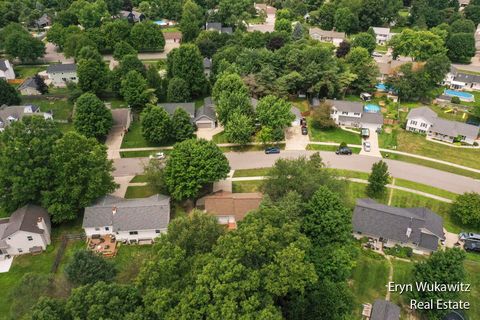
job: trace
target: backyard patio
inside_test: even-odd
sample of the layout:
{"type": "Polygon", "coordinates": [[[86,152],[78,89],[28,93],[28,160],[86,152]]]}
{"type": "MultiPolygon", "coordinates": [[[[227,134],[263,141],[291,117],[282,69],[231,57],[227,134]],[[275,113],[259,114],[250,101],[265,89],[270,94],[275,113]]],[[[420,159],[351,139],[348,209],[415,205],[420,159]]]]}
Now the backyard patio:
{"type": "Polygon", "coordinates": [[[117,250],[117,243],[115,237],[111,235],[95,236],[95,235],[87,239],[87,247],[88,249],[101,254],[106,257],[115,257],[117,250]]]}

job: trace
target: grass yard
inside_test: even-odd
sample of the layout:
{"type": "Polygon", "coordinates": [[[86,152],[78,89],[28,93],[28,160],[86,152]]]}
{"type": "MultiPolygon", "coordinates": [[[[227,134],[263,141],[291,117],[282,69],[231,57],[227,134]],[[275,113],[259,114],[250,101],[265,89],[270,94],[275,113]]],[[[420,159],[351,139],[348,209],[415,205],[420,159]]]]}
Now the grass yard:
{"type": "Polygon", "coordinates": [[[167,154],[172,150],[168,149],[166,150],[164,149],[156,149],[158,150],[154,150],[134,151],[124,151],[120,152],[121,159],[122,158],[137,158],[141,157],[141,158],[145,157],[149,157],[150,155],[154,155],[159,152],[163,152],[166,154],[167,154]]]}
{"type": "Polygon", "coordinates": [[[224,131],[218,133],[213,136],[212,141],[217,144],[229,143],[226,136],[224,132],[224,131]]]}
{"type": "Polygon", "coordinates": [[[152,255],[153,247],[150,245],[125,245],[121,244],[116,256],[112,260],[116,266],[118,271],[117,277],[117,281],[121,283],[131,283],[139,272],[142,265],[144,261],[152,255]]]}
{"type": "Polygon", "coordinates": [[[108,98],[102,100],[106,103],[110,103],[112,109],[124,108],[128,108],[128,104],[123,100],[115,98],[108,98]]]}
{"type": "MultiPolygon", "coordinates": [[[[264,151],[266,147],[262,145],[248,145],[244,146],[238,146],[220,147],[220,149],[224,152],[239,152],[258,151],[264,151]]],[[[285,143],[282,143],[278,144],[273,145],[277,147],[278,147],[282,150],[286,149],[285,148],[285,143]]]]}
{"type": "MultiPolygon", "coordinates": [[[[471,260],[467,257],[468,260],[465,261],[464,265],[467,272],[467,278],[466,283],[471,283],[471,292],[465,293],[461,297],[470,302],[470,309],[466,312],[470,317],[471,320],[476,319],[476,316],[480,315],[480,272],[479,274],[480,266],[480,261],[471,260]]],[[[478,258],[480,255],[476,254],[478,258]]]]}
{"type": "Polygon", "coordinates": [[[66,123],[61,123],[57,122],[56,124],[58,129],[63,133],[68,133],[66,132],[75,131],[74,126],[72,122],[66,123]]]}
{"type": "Polygon", "coordinates": [[[458,194],[441,189],[433,187],[423,184],[407,180],[395,178],[395,185],[398,186],[416,190],[434,195],[436,195],[447,199],[454,200],[457,198],[458,194]]]}
{"type": "MultiPolygon", "coordinates": [[[[307,146],[307,150],[322,151],[335,152],[339,147],[340,146],[326,145],[308,144],[307,146]]],[[[361,148],[357,147],[349,147],[352,151],[353,154],[359,154],[361,150],[361,148]]]]}
{"type": "Polygon", "coordinates": [[[37,98],[22,99],[23,104],[33,104],[39,106],[41,111],[46,112],[52,110],[54,119],[59,120],[68,120],[71,118],[73,110],[73,104],[66,99],[54,99],[50,100],[37,98]]]}
{"type": "Polygon", "coordinates": [[[354,313],[355,319],[360,319],[362,308],[362,304],[367,303],[371,303],[378,298],[385,298],[386,290],[385,284],[387,285],[389,269],[386,259],[382,256],[376,253],[362,249],[358,258],[356,266],[353,270],[351,280],[351,286],[354,297],[354,313]]]}
{"type": "Polygon", "coordinates": [[[123,149],[132,148],[155,147],[162,147],[162,145],[150,143],[151,142],[146,141],[142,135],[142,129],[141,122],[137,119],[132,122],[132,123],[127,134],[124,136],[121,147],[123,149]]]}
{"type": "Polygon", "coordinates": [[[146,183],[147,181],[146,176],[144,175],[138,175],[134,177],[130,182],[131,183],[146,183]]]}
{"type": "Polygon", "coordinates": [[[309,129],[310,127],[309,134],[311,141],[331,142],[340,143],[344,142],[348,144],[352,144],[359,145],[362,143],[360,133],[358,134],[340,129],[341,128],[336,128],[329,130],[320,130],[316,129],[311,125],[311,121],[310,121],[309,129]]]}
{"type": "Polygon", "coordinates": [[[257,180],[253,181],[233,181],[232,184],[232,191],[235,193],[244,193],[259,192],[261,186],[263,182],[262,180],[257,180]]]}
{"type": "Polygon", "coordinates": [[[266,176],[270,170],[270,168],[258,168],[254,169],[249,169],[235,170],[233,177],[235,178],[240,177],[251,177],[266,176]]]}
{"type": "MultiPolygon", "coordinates": [[[[392,262],[394,272],[393,275],[393,280],[395,283],[404,284],[412,283],[412,274],[414,266],[414,262],[409,262],[392,258],[391,262],[392,262]]],[[[397,292],[392,292],[391,297],[392,301],[402,307],[402,311],[408,308],[409,300],[405,292],[401,295],[397,292]]]]}
{"type": "Polygon", "coordinates": [[[17,78],[24,79],[30,77],[32,77],[38,73],[46,70],[48,66],[49,65],[16,65],[18,66],[14,66],[14,70],[17,77],[17,78]]]}
{"type": "Polygon", "coordinates": [[[144,198],[149,197],[157,193],[148,186],[129,186],[127,189],[125,196],[126,199],[140,198],[144,198]]]}
{"type": "Polygon", "coordinates": [[[310,105],[307,99],[305,98],[294,98],[296,99],[291,99],[290,101],[293,105],[294,106],[298,108],[302,113],[306,112],[310,110],[310,105]]]}

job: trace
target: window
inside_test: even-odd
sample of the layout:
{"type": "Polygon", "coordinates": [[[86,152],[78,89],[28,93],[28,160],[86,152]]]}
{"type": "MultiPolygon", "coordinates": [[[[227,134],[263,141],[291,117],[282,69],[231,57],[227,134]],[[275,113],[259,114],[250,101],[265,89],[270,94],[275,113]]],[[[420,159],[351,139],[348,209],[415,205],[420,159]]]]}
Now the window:
{"type": "Polygon", "coordinates": [[[24,251],[20,248],[17,249],[19,253],[22,253],[24,251]]]}
{"type": "Polygon", "coordinates": [[[31,236],[27,236],[27,240],[29,241],[33,241],[33,237],[31,236]]]}
{"type": "Polygon", "coordinates": [[[100,228],[99,227],[95,227],[95,231],[100,231],[100,228]]]}
{"type": "Polygon", "coordinates": [[[343,111],[342,114],[343,115],[348,115],[348,112],[343,111]]]}
{"type": "Polygon", "coordinates": [[[130,231],[129,234],[132,235],[138,235],[138,231],[130,231]]]}
{"type": "Polygon", "coordinates": [[[158,233],[156,234],[160,233],[160,230],[155,230],[155,233],[158,233]]]}
{"type": "Polygon", "coordinates": [[[109,231],[109,227],[105,227],[105,230],[108,231],[109,231]]]}
{"type": "Polygon", "coordinates": [[[360,113],[354,113],[355,116],[360,116],[360,113]]]}
{"type": "Polygon", "coordinates": [[[411,120],[410,123],[412,125],[417,125],[417,121],[411,120]]]}

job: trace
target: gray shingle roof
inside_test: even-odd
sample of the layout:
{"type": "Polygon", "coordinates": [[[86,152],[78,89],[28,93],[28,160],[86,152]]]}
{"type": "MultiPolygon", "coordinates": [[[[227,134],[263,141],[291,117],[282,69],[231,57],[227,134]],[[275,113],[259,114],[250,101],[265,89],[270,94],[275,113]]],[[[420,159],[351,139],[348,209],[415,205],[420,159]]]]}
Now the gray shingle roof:
{"type": "Polygon", "coordinates": [[[363,114],[362,112],[361,122],[367,124],[383,124],[384,120],[383,115],[380,113],[376,113],[364,112],[363,114]]]}
{"type": "Polygon", "coordinates": [[[180,108],[184,110],[189,114],[191,118],[195,118],[195,104],[194,102],[191,102],[187,103],[161,103],[158,105],[162,107],[171,115],[173,115],[176,109],[180,108]]]}
{"type": "Polygon", "coordinates": [[[347,112],[362,113],[363,111],[363,103],[359,102],[340,100],[326,100],[326,102],[337,109],[338,111],[343,112],[347,112]]]}
{"type": "Polygon", "coordinates": [[[309,29],[309,33],[312,37],[318,35],[322,37],[335,38],[344,39],[346,38],[346,34],[343,32],[338,32],[334,31],[324,30],[321,29],[316,27],[313,27],[309,29]]]}
{"type": "Polygon", "coordinates": [[[6,127],[11,121],[8,119],[13,117],[14,121],[21,120],[25,116],[42,116],[46,119],[51,119],[53,114],[46,112],[39,112],[38,106],[32,105],[27,105],[25,106],[0,106],[0,128],[6,127]],[[31,112],[27,109],[31,109],[32,113],[31,112]]]}
{"type": "Polygon", "coordinates": [[[34,78],[27,78],[18,88],[18,90],[20,90],[28,88],[32,88],[38,90],[38,86],[34,78]]]}
{"type": "Polygon", "coordinates": [[[447,120],[438,118],[433,122],[432,128],[431,126],[430,131],[454,137],[456,137],[460,135],[474,139],[478,138],[479,127],[477,126],[460,122],[447,120]]]}
{"type": "Polygon", "coordinates": [[[6,63],[6,61],[2,59],[0,59],[0,70],[3,71],[7,71],[8,69],[6,63]]]}
{"type": "Polygon", "coordinates": [[[206,30],[215,30],[219,32],[223,31],[222,30],[222,23],[214,22],[207,22],[206,25],[206,30]]]}
{"type": "Polygon", "coordinates": [[[419,108],[415,108],[411,109],[407,116],[408,119],[413,118],[422,118],[426,120],[431,123],[437,118],[437,114],[434,111],[427,107],[421,107],[419,108]]]}
{"type": "Polygon", "coordinates": [[[167,228],[170,218],[170,197],[158,194],[147,198],[135,199],[125,199],[112,196],[107,196],[101,199],[93,206],[85,208],[85,212],[83,222],[83,227],[86,228],[112,226],[114,232],[121,231],[133,231],[159,229],[167,228]],[[116,213],[113,215],[113,208],[116,208],[116,213]]]}
{"type": "Polygon", "coordinates": [[[204,105],[198,109],[196,111],[196,116],[194,120],[195,123],[198,120],[203,117],[206,117],[211,120],[215,122],[217,119],[215,110],[215,106],[212,101],[211,97],[208,97],[204,99],[204,105]]]}
{"type": "Polygon", "coordinates": [[[439,239],[444,239],[443,226],[443,220],[440,216],[425,208],[400,208],[383,205],[376,202],[370,199],[358,199],[352,218],[354,232],[359,232],[373,235],[387,239],[405,243],[413,243],[422,248],[434,251],[437,249],[439,239]],[[411,229],[410,237],[407,236],[407,229],[411,229]],[[434,241],[432,236],[438,239],[434,241]]]}
{"type": "Polygon", "coordinates": [[[475,75],[466,73],[458,72],[453,80],[456,81],[468,83],[480,83],[480,75],[475,75]]]}
{"type": "Polygon", "coordinates": [[[73,63],[71,64],[55,64],[49,65],[47,69],[47,73],[67,72],[76,72],[77,68],[77,65],[73,63]]]}
{"type": "Polygon", "coordinates": [[[384,300],[376,299],[378,300],[375,300],[373,305],[370,320],[399,320],[400,318],[400,307],[388,301],[384,300]]]}
{"type": "Polygon", "coordinates": [[[8,224],[0,238],[4,239],[18,231],[24,231],[34,233],[43,234],[44,230],[38,228],[37,222],[39,218],[43,219],[50,229],[50,220],[48,212],[44,208],[34,205],[30,204],[18,209],[12,213],[9,219],[8,224]]]}

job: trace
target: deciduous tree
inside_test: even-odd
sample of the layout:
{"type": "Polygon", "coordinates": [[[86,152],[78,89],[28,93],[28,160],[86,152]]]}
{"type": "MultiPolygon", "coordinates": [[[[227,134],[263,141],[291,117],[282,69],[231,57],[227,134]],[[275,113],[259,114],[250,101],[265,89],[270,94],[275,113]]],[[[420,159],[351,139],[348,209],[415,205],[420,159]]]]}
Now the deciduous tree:
{"type": "Polygon", "coordinates": [[[191,97],[197,97],[204,91],[206,80],[203,68],[203,59],[198,48],[195,44],[185,44],[173,50],[168,54],[167,63],[167,73],[169,78],[177,77],[182,79],[187,83],[187,87],[190,89],[191,97]]]}
{"type": "Polygon", "coordinates": [[[174,112],[172,119],[172,128],[174,140],[178,142],[186,140],[195,137],[195,127],[192,123],[190,116],[185,110],[181,108],[177,108],[174,112]]]}
{"type": "Polygon", "coordinates": [[[464,225],[474,228],[480,227],[480,194],[471,192],[473,193],[466,193],[459,195],[453,204],[450,211],[453,217],[454,217],[464,225]]]}
{"type": "Polygon", "coordinates": [[[251,141],[255,130],[253,121],[251,117],[247,115],[243,114],[233,113],[231,119],[227,123],[225,127],[225,134],[227,138],[228,142],[240,144],[245,145],[251,141]]]}
{"type": "Polygon", "coordinates": [[[172,122],[168,113],[163,107],[151,105],[147,105],[147,106],[142,113],[142,134],[144,138],[148,141],[152,143],[159,144],[165,144],[169,142],[172,137],[172,122]]]}
{"type": "Polygon", "coordinates": [[[167,101],[172,102],[187,102],[190,98],[191,96],[190,91],[188,85],[183,79],[178,77],[173,77],[175,78],[170,79],[168,83],[167,94],[167,101]]]}
{"type": "Polygon", "coordinates": [[[15,90],[15,88],[8,83],[5,79],[0,79],[0,105],[15,105],[20,104],[21,101],[19,93],[15,90]]]}
{"type": "Polygon", "coordinates": [[[102,60],[101,62],[91,59],[83,59],[79,61],[77,73],[78,77],[78,85],[80,89],[84,92],[89,92],[98,93],[107,87],[108,81],[108,68],[102,60]]]}
{"type": "Polygon", "coordinates": [[[112,113],[98,97],[91,93],[85,93],[77,99],[74,117],[74,126],[76,131],[88,137],[93,137],[99,139],[104,138],[108,133],[112,127],[113,121],[112,113]]]}
{"type": "Polygon", "coordinates": [[[126,101],[131,107],[135,109],[140,110],[149,102],[153,94],[152,90],[148,89],[147,83],[143,76],[139,72],[132,70],[127,73],[121,83],[121,88],[120,92],[126,101]]]}
{"type": "Polygon", "coordinates": [[[106,260],[97,254],[89,250],[80,250],[75,252],[72,259],[65,267],[65,273],[69,281],[78,286],[90,284],[93,284],[100,281],[107,282],[111,282],[113,281],[117,271],[115,265],[111,262],[106,260]]]}
{"type": "Polygon", "coordinates": [[[182,32],[182,41],[186,42],[190,42],[196,39],[200,32],[202,26],[204,22],[204,15],[201,7],[192,0],[187,0],[183,5],[182,13],[182,17],[180,21],[180,29],[182,32]]]}
{"type": "Polygon", "coordinates": [[[390,176],[388,170],[388,166],[384,161],[380,161],[373,164],[371,173],[368,179],[369,183],[366,190],[369,197],[375,198],[379,198],[383,196],[386,192],[387,188],[386,187],[390,180],[390,176]]]}
{"type": "Polygon", "coordinates": [[[160,26],[156,25],[151,21],[143,21],[134,25],[131,31],[130,38],[131,36],[133,46],[140,51],[148,50],[149,51],[163,51],[165,44],[165,39],[161,30],[160,26]]]}

